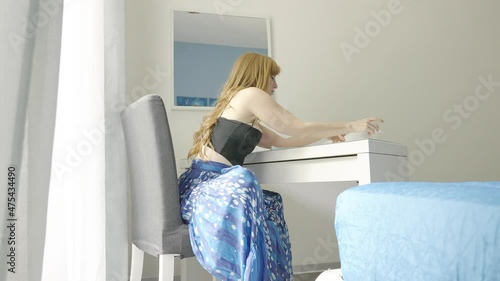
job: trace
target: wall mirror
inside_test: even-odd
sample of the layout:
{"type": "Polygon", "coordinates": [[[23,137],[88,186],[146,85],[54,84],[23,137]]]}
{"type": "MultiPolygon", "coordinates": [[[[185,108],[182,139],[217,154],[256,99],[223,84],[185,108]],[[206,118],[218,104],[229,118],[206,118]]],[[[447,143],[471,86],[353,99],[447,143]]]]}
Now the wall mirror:
{"type": "Polygon", "coordinates": [[[243,52],[255,52],[270,55],[270,22],[268,18],[249,17],[181,11],[173,11],[174,24],[173,71],[173,104],[175,109],[210,109],[214,106],[220,91],[231,69],[234,62],[243,52]]]}

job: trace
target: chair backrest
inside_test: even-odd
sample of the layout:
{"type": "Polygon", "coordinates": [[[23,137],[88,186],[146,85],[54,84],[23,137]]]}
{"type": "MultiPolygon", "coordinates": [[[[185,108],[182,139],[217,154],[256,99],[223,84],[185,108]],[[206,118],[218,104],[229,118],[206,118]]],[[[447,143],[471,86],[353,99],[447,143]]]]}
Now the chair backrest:
{"type": "Polygon", "coordinates": [[[132,233],[132,242],[140,249],[149,254],[156,256],[160,254],[178,254],[182,257],[193,256],[188,234],[188,226],[182,222],[180,211],[180,205],[176,164],[171,135],[164,104],[160,96],[156,95],[147,95],[128,106],[121,114],[129,167],[131,195],[132,233]]]}

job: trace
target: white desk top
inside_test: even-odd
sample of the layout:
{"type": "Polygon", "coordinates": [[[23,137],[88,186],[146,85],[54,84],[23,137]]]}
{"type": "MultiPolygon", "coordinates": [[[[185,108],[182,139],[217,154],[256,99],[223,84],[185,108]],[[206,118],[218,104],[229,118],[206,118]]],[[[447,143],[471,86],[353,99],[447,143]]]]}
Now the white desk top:
{"type": "Polygon", "coordinates": [[[363,153],[368,153],[399,156],[407,157],[407,150],[406,146],[399,144],[386,141],[371,139],[367,139],[365,140],[353,141],[318,145],[294,148],[288,148],[255,152],[252,153],[246,157],[244,164],[255,164],[277,162],[297,160],[302,160],[320,158],[329,158],[351,156],[363,153]]]}

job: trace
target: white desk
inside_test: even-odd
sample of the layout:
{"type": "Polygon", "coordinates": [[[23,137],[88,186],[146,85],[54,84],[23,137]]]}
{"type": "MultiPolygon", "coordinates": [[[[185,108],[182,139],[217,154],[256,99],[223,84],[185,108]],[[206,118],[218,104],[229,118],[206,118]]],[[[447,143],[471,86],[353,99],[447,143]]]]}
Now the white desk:
{"type": "Polygon", "coordinates": [[[291,148],[254,152],[246,157],[244,165],[255,173],[260,183],[265,184],[345,181],[357,181],[360,185],[369,183],[395,180],[408,181],[407,158],[407,150],[405,146],[400,144],[372,139],[365,140],[327,144],[296,148],[291,148]]]}
{"type": "MultiPolygon", "coordinates": [[[[360,184],[366,184],[372,182],[389,181],[395,177],[401,180],[408,180],[408,173],[406,160],[407,150],[404,145],[384,141],[370,139],[366,140],[328,144],[296,148],[292,148],[254,152],[246,157],[244,166],[252,170],[256,175],[260,184],[331,182],[340,181],[356,181],[360,184]]],[[[181,266],[183,280],[210,280],[209,274],[200,267],[195,259],[184,259],[181,266]]],[[[190,163],[184,158],[179,162],[181,170],[189,167],[190,163]]]]}

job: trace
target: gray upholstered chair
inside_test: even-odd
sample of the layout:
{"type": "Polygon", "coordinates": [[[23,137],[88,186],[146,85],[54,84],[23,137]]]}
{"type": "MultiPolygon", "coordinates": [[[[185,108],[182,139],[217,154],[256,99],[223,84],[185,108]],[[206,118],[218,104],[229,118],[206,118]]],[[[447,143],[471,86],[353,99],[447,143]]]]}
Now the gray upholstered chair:
{"type": "Polygon", "coordinates": [[[194,256],[191,248],[187,225],[181,220],[176,164],[169,126],[163,100],[157,95],[147,95],[127,107],[121,114],[129,166],[131,193],[132,234],[132,247],[131,280],[141,280],[143,264],[144,252],[154,256],[159,256],[160,269],[159,276],[161,281],[174,279],[174,257],[179,256],[181,258],[194,256]]]}

